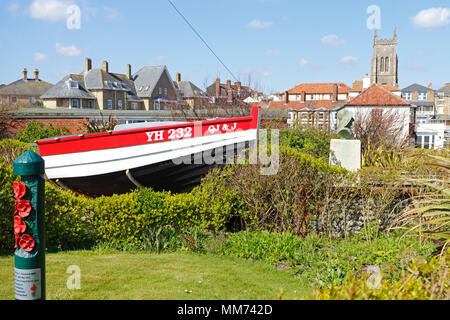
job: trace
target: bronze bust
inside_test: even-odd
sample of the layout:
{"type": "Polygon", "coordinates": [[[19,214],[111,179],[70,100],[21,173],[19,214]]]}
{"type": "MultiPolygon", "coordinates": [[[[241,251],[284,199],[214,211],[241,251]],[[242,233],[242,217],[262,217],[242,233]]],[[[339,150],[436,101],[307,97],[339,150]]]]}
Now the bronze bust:
{"type": "Polygon", "coordinates": [[[353,114],[352,112],[344,109],[338,112],[338,118],[339,122],[338,126],[337,133],[341,139],[351,140],[354,136],[352,130],[352,126],[354,121],[353,114]]]}

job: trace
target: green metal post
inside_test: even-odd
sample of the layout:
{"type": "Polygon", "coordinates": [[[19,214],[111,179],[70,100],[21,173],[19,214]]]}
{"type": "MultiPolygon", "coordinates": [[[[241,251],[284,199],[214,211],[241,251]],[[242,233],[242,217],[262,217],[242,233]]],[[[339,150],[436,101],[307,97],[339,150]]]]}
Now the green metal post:
{"type": "Polygon", "coordinates": [[[15,261],[15,267],[14,271],[15,281],[15,300],[45,300],[46,295],[45,276],[45,223],[44,216],[45,182],[42,176],[44,173],[44,160],[39,155],[32,151],[28,150],[14,161],[14,174],[21,177],[21,183],[16,182],[14,186],[16,199],[16,211],[14,216],[16,240],[15,261]]]}

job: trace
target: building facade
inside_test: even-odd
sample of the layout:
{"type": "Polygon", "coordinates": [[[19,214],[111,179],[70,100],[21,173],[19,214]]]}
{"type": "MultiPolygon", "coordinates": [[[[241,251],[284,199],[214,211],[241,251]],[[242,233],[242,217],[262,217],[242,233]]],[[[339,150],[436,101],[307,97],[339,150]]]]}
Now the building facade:
{"type": "Polygon", "coordinates": [[[25,67],[22,72],[22,78],[7,85],[2,85],[0,88],[0,105],[17,107],[24,106],[38,106],[42,101],[40,96],[50,88],[52,87],[52,84],[42,80],[39,77],[39,70],[34,68],[34,77],[29,79],[27,70],[25,67]]]}
{"type": "Polygon", "coordinates": [[[79,109],[122,110],[168,110],[173,108],[179,102],[177,92],[166,66],[150,66],[144,67],[132,75],[130,63],[126,67],[126,73],[123,74],[110,72],[108,61],[103,61],[101,69],[93,69],[91,60],[88,57],[85,62],[85,70],[80,74],[69,74],[48,90],[41,97],[44,102],[44,107],[54,109],[58,108],[79,109]]]}

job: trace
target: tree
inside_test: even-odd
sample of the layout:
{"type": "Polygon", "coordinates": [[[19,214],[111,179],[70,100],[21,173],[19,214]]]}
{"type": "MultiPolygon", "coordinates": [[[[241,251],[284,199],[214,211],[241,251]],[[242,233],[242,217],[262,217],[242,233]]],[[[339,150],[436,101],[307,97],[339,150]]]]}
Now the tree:
{"type": "Polygon", "coordinates": [[[375,150],[380,147],[384,147],[388,149],[397,148],[403,149],[409,145],[409,127],[405,127],[404,117],[399,111],[392,110],[373,109],[369,111],[357,111],[354,116],[354,131],[355,137],[361,141],[363,151],[365,151],[369,148],[375,150]]]}

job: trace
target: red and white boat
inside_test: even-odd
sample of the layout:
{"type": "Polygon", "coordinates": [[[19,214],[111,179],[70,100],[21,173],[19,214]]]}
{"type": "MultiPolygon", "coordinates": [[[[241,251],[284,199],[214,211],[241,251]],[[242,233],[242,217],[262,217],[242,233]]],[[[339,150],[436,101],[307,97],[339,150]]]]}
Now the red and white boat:
{"type": "Polygon", "coordinates": [[[46,177],[62,186],[84,194],[95,196],[125,193],[137,187],[151,187],[156,190],[169,190],[175,192],[186,192],[199,183],[201,178],[212,168],[223,165],[223,161],[212,162],[204,160],[219,150],[236,150],[240,146],[256,141],[259,124],[260,107],[253,107],[251,116],[182,123],[154,123],[138,124],[145,127],[131,129],[125,125],[116,127],[114,131],[103,133],[58,137],[38,141],[39,151],[45,162],[46,177]],[[182,158],[185,163],[180,163],[182,158]]]}

